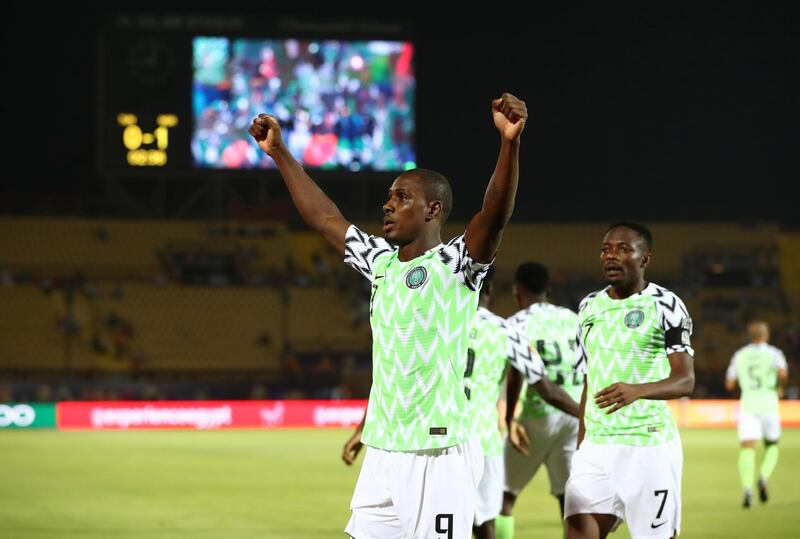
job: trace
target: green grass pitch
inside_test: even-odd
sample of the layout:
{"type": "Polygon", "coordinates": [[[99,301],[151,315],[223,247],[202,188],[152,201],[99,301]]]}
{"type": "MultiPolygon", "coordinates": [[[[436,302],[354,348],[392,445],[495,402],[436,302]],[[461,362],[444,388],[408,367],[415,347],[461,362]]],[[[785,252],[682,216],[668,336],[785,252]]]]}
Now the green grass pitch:
{"type": "MultiPolygon", "coordinates": [[[[79,538],[146,539],[284,539],[345,537],[342,531],[348,517],[348,506],[359,468],[348,468],[339,460],[340,450],[350,430],[284,430],[280,431],[144,432],[94,432],[0,431],[0,535],[5,539],[79,538]]],[[[781,441],[780,461],[770,484],[771,502],[743,511],[737,469],[738,444],[734,430],[683,431],[684,454],[683,533],[684,538],[794,538],[800,536],[800,430],[786,430],[781,441]]],[[[518,538],[556,539],[561,536],[556,501],[547,494],[547,482],[543,470],[520,498],[515,511],[518,538]]],[[[623,527],[611,537],[628,537],[623,527]]]]}

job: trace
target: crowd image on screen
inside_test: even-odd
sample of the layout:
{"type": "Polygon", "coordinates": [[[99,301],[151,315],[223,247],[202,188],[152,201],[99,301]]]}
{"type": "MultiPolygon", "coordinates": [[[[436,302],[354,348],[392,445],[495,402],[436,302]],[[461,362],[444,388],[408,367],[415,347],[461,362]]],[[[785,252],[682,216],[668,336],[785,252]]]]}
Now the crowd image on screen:
{"type": "Polygon", "coordinates": [[[416,159],[414,147],[414,96],[413,45],[407,42],[383,41],[339,41],[230,39],[225,37],[197,37],[193,43],[194,73],[192,95],[194,126],[192,141],[193,162],[196,167],[230,169],[275,167],[273,161],[260,151],[246,130],[254,116],[266,111],[279,119],[289,150],[305,167],[355,171],[363,170],[394,171],[414,168],[416,159]]]}

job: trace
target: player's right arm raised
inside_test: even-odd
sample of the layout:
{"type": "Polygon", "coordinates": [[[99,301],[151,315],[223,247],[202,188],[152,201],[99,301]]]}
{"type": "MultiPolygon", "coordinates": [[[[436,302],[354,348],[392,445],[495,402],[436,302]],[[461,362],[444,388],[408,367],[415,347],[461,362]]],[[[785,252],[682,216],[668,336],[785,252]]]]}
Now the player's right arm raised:
{"type": "Polygon", "coordinates": [[[345,234],[350,225],[333,202],[308,175],[291,154],[282,139],[280,127],[276,118],[266,114],[260,114],[251,124],[249,132],[255,139],[262,150],[273,159],[279,170],[295,205],[305,222],[313,229],[322,235],[342,256],[345,252],[345,234]]]}

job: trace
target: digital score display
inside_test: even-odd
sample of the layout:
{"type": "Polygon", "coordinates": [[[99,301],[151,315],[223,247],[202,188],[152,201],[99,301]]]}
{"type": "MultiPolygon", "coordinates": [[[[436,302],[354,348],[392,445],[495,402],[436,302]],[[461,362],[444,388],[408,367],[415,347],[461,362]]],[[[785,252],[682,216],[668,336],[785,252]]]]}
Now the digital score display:
{"type": "Polygon", "coordinates": [[[102,91],[98,101],[99,109],[98,165],[100,174],[120,177],[166,173],[177,174],[190,170],[191,90],[191,38],[185,34],[167,31],[120,30],[111,27],[106,34],[101,52],[101,73],[102,91]]]}
{"type": "Polygon", "coordinates": [[[117,118],[117,123],[122,129],[122,143],[127,151],[127,163],[132,166],[155,167],[164,167],[168,161],[169,139],[169,130],[179,124],[178,116],[174,114],[160,114],[156,116],[156,126],[152,132],[145,132],[139,124],[137,115],[132,113],[118,113],[117,118]]]}

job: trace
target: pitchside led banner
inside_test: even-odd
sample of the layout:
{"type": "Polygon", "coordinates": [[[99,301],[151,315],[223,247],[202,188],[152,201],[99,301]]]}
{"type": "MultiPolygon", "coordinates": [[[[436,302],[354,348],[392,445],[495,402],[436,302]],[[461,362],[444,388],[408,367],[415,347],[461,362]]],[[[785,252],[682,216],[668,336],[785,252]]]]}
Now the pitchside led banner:
{"type": "Polygon", "coordinates": [[[0,404],[0,429],[39,428],[56,428],[56,406],[52,403],[39,404],[13,403],[0,404]]]}
{"type": "MultiPolygon", "coordinates": [[[[41,428],[56,428],[63,430],[194,429],[199,430],[226,429],[318,428],[331,427],[350,428],[361,422],[368,401],[360,400],[320,401],[190,401],[70,402],[40,404],[10,403],[0,404],[0,429],[41,428]]],[[[691,400],[669,401],[678,425],[687,428],[734,428],[738,417],[738,400],[691,400]]],[[[780,402],[781,423],[786,428],[800,428],[800,401],[784,401],[780,402]]]]}
{"type": "Polygon", "coordinates": [[[360,423],[366,408],[366,401],[362,400],[319,401],[161,401],[155,402],[141,401],[119,402],[63,402],[58,404],[58,429],[73,429],[125,430],[130,429],[248,429],[298,427],[351,427],[360,423]]]}
{"type": "MultiPolygon", "coordinates": [[[[680,399],[668,401],[668,404],[679,427],[684,428],[735,428],[738,421],[740,400],[702,400],[680,399]]],[[[781,400],[779,404],[779,413],[783,428],[800,428],[800,401],[781,400]]]]}

